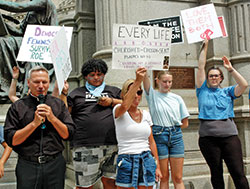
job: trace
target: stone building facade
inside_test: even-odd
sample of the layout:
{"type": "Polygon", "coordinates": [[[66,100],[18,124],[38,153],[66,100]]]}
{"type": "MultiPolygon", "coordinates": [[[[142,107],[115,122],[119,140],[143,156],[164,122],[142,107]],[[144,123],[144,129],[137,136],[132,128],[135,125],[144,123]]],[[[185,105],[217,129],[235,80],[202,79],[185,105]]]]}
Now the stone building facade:
{"type": "MultiPolygon", "coordinates": [[[[222,87],[235,84],[235,82],[223,67],[221,57],[225,55],[230,58],[233,65],[247,80],[250,84],[250,77],[249,73],[250,67],[250,4],[249,0],[63,0],[65,1],[53,0],[58,8],[58,16],[60,25],[70,26],[74,27],[70,52],[73,69],[69,78],[70,90],[84,84],[80,72],[81,66],[84,61],[91,57],[104,59],[108,64],[110,69],[106,77],[106,83],[120,87],[126,79],[135,77],[134,71],[111,70],[112,52],[112,26],[114,23],[135,24],[140,21],[180,15],[180,10],[186,9],[210,3],[214,3],[216,10],[218,16],[224,16],[225,21],[228,33],[228,37],[211,40],[207,58],[207,68],[215,65],[222,68],[225,76],[222,87]]],[[[199,126],[197,100],[195,94],[195,88],[177,88],[172,91],[182,96],[188,108],[190,114],[189,127],[183,131],[185,146],[185,150],[184,173],[183,178],[185,183],[192,183],[193,188],[202,189],[211,189],[209,169],[199,150],[198,143],[198,130],[199,126]]],[[[248,90],[246,90],[242,97],[235,101],[235,112],[236,116],[235,121],[238,128],[243,150],[244,166],[249,182],[250,180],[250,128],[248,90]]],[[[195,73],[197,70],[197,61],[201,43],[188,44],[184,33],[185,43],[171,46],[171,67],[175,67],[177,70],[189,68],[193,70],[193,77],[195,85],[195,73]]],[[[66,188],[73,188],[74,182],[74,176],[70,150],[66,144],[65,156],[67,160],[66,188]]],[[[231,189],[235,188],[227,170],[225,166],[224,176],[227,189],[231,189]]],[[[13,155],[7,168],[10,173],[14,177],[13,161],[15,160],[15,155],[13,155]]],[[[142,102],[142,108],[148,109],[145,97],[142,102]]],[[[4,121],[5,114],[1,114],[1,121],[4,121]]],[[[6,178],[6,182],[10,183],[14,181],[6,178]]],[[[9,105],[1,105],[6,110],[9,105]]],[[[150,73],[152,81],[154,73],[150,73]]],[[[0,182],[0,187],[4,180],[3,178],[0,182]]],[[[101,187],[98,184],[96,188],[101,187]]]]}

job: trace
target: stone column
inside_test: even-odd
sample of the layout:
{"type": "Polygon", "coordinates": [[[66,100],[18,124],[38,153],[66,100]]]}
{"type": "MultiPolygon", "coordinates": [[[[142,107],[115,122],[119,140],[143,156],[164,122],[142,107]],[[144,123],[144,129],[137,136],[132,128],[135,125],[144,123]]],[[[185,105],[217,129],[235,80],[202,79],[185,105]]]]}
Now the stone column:
{"type": "Polygon", "coordinates": [[[241,1],[229,0],[228,15],[228,22],[229,30],[230,46],[231,60],[235,68],[247,79],[248,83],[250,83],[250,78],[249,74],[250,66],[250,26],[249,27],[250,19],[250,2],[248,1],[241,1]]]}
{"type": "MultiPolygon", "coordinates": [[[[72,24],[73,24],[74,28],[71,47],[71,55],[72,65],[73,71],[72,69],[71,75],[69,79],[70,83],[70,88],[71,90],[79,86],[82,79],[81,74],[81,67],[83,63],[84,62],[88,59],[92,57],[90,56],[95,52],[96,48],[95,43],[95,14],[94,9],[95,5],[93,0],[76,0],[75,16],[74,16],[72,24]]],[[[70,21],[68,20],[70,19],[66,20],[64,21],[70,21]]]]}
{"type": "Polygon", "coordinates": [[[99,58],[104,59],[107,63],[109,67],[109,71],[105,78],[106,83],[110,85],[114,85],[120,87],[125,80],[129,78],[135,78],[134,71],[111,70],[112,63],[111,65],[112,59],[112,29],[114,23],[128,23],[128,16],[130,8],[129,5],[129,1],[119,0],[95,0],[96,35],[96,46],[97,52],[92,56],[95,58],[99,58]]]}
{"type": "MultiPolygon", "coordinates": [[[[231,24],[228,24],[230,51],[231,61],[233,65],[243,76],[250,84],[250,77],[249,73],[250,67],[250,28],[249,24],[250,20],[250,2],[237,0],[237,1],[233,0],[229,0],[228,5],[228,18],[227,22],[231,24]]],[[[243,97],[239,103],[242,105],[248,105],[248,91],[247,89],[243,95],[243,97]]],[[[230,85],[236,84],[235,83],[234,78],[230,77],[229,80],[230,85]]],[[[246,110],[244,109],[243,111],[248,111],[248,107],[246,110]]]]}
{"type": "MultiPolygon", "coordinates": [[[[250,19],[250,1],[230,0],[228,2],[228,23],[229,31],[230,47],[230,51],[231,61],[235,69],[241,73],[246,80],[250,83],[250,77],[249,73],[250,67],[250,25],[249,27],[250,19]]],[[[250,145],[249,138],[250,134],[249,127],[249,113],[248,88],[242,96],[237,102],[236,100],[236,105],[241,105],[239,109],[235,110],[236,116],[236,123],[238,127],[239,132],[239,136],[241,140],[244,160],[246,173],[249,179],[250,169],[250,164],[249,160],[250,156],[250,145]]],[[[235,82],[232,77],[229,79],[230,85],[235,84],[235,82]]]]}

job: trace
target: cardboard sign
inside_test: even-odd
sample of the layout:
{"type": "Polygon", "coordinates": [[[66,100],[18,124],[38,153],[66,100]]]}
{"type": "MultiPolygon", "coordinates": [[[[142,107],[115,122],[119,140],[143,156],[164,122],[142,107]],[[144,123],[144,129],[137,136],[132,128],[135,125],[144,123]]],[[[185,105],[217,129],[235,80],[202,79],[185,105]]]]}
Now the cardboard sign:
{"type": "Polygon", "coordinates": [[[202,41],[206,38],[210,40],[210,39],[217,38],[222,36],[222,34],[220,26],[216,12],[213,4],[207,4],[209,5],[205,5],[189,9],[183,10],[182,9],[181,14],[187,38],[189,44],[197,42],[202,41]]]}
{"type": "Polygon", "coordinates": [[[167,69],[169,63],[169,59],[171,46],[171,39],[172,33],[170,28],[166,28],[146,26],[135,25],[117,24],[113,24],[113,35],[112,58],[112,69],[135,69],[141,66],[145,67],[152,70],[163,69],[167,69]]]}
{"type": "MultiPolygon", "coordinates": [[[[49,47],[51,42],[56,35],[58,31],[63,27],[59,26],[55,26],[33,25],[28,25],[25,32],[19,52],[17,58],[18,61],[36,62],[47,63],[52,63],[50,52],[50,48],[49,47]]],[[[65,27],[68,47],[70,46],[73,28],[71,27],[65,27]]]]}
{"type": "Polygon", "coordinates": [[[145,25],[161,27],[167,28],[171,28],[172,30],[172,38],[171,43],[172,45],[175,44],[183,43],[184,41],[183,37],[182,24],[180,17],[181,16],[174,16],[172,17],[157,19],[142,21],[138,22],[139,25],[145,25]]]}
{"type": "Polygon", "coordinates": [[[57,82],[60,95],[64,85],[64,81],[68,78],[71,71],[72,71],[72,67],[70,58],[69,49],[67,41],[66,32],[64,27],[62,27],[57,33],[50,45],[50,50],[51,56],[55,71],[57,82]]]}

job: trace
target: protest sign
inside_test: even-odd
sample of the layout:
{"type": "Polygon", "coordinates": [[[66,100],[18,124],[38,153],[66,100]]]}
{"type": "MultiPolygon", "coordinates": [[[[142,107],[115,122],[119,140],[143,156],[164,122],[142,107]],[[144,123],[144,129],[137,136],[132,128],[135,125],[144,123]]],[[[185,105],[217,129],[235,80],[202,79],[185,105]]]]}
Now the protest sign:
{"type": "MultiPolygon", "coordinates": [[[[26,29],[25,34],[22,41],[21,47],[18,54],[17,59],[19,61],[35,62],[48,63],[52,63],[51,57],[50,54],[49,46],[52,40],[56,35],[58,31],[63,27],[59,26],[54,26],[34,25],[28,25],[26,29]]],[[[65,27],[67,39],[68,47],[70,46],[71,39],[73,28],[71,27],[65,27]]]]}
{"type": "Polygon", "coordinates": [[[69,49],[67,41],[66,32],[64,27],[62,27],[57,33],[50,45],[50,49],[51,57],[55,71],[57,82],[60,95],[64,85],[64,81],[68,78],[71,71],[72,71],[72,67],[70,58],[69,49]]]}
{"type": "Polygon", "coordinates": [[[181,21],[180,16],[174,16],[172,17],[157,19],[142,21],[138,22],[139,25],[158,26],[157,27],[171,28],[172,30],[172,38],[171,43],[172,45],[175,44],[183,43],[184,41],[183,36],[182,25],[181,21]]]}
{"type": "Polygon", "coordinates": [[[155,27],[149,26],[132,25],[120,24],[113,24],[113,35],[112,58],[112,69],[134,69],[138,67],[143,66],[150,70],[164,69],[168,69],[169,60],[171,45],[171,37],[172,33],[170,28],[155,27]]]}
{"type": "Polygon", "coordinates": [[[197,42],[202,41],[206,38],[209,39],[217,38],[222,36],[222,34],[220,26],[216,12],[213,4],[209,4],[185,10],[181,10],[181,14],[183,22],[185,29],[187,39],[189,44],[197,42]]]}
{"type": "Polygon", "coordinates": [[[225,23],[224,18],[223,16],[218,16],[218,18],[220,25],[222,33],[223,38],[224,37],[227,37],[228,36],[226,27],[225,23]]]}

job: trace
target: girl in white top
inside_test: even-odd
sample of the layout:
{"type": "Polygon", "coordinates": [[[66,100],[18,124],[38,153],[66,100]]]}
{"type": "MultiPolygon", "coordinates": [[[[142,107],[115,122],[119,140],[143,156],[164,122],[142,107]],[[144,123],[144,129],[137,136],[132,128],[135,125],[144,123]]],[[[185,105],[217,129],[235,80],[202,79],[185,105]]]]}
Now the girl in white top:
{"type": "Polygon", "coordinates": [[[139,188],[153,188],[154,182],[159,180],[161,177],[161,173],[159,164],[155,165],[155,160],[158,162],[158,157],[156,145],[153,137],[151,129],[152,123],[150,115],[147,111],[143,111],[138,108],[139,102],[140,104],[142,94],[141,83],[146,73],[146,68],[138,68],[136,71],[136,80],[128,80],[124,83],[121,94],[123,100],[122,104],[116,105],[113,111],[116,130],[116,135],[118,143],[118,150],[117,169],[116,184],[118,188],[132,188],[130,187],[139,188]],[[152,154],[155,159],[153,159],[152,154]]]}

